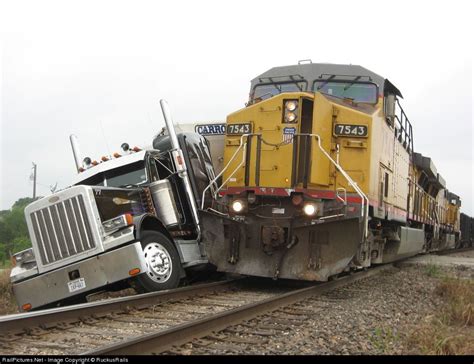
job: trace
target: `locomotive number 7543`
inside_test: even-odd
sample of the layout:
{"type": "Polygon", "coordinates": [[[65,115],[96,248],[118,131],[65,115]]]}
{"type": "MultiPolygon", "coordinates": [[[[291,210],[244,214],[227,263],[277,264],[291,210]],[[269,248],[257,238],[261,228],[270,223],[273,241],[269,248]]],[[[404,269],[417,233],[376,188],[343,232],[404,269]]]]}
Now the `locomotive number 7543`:
{"type": "Polygon", "coordinates": [[[335,124],[334,130],[334,134],[337,136],[341,136],[362,137],[367,137],[368,133],[368,127],[364,125],[360,125],[340,124],[335,124]]]}

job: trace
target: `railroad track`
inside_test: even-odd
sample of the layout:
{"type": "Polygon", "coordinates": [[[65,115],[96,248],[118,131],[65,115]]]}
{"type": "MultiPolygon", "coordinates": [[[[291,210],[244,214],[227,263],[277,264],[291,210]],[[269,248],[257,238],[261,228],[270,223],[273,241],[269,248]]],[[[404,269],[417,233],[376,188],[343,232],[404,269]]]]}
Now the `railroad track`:
{"type": "MultiPolygon", "coordinates": [[[[303,301],[308,298],[371,276],[392,266],[388,265],[355,273],[327,283],[320,283],[273,281],[266,279],[245,278],[192,286],[163,292],[152,293],[42,311],[0,317],[0,354],[85,354],[90,355],[113,354],[133,354],[186,353],[185,344],[191,345],[193,353],[212,353],[214,349],[221,353],[227,346],[231,353],[233,347],[250,343],[256,338],[251,334],[244,338],[238,333],[257,332],[257,337],[266,336],[265,332],[275,332],[295,323],[304,321],[319,314],[319,310],[308,310],[303,301]],[[264,317],[258,325],[247,323],[258,317],[264,317]]],[[[442,255],[473,250],[469,248],[437,252],[442,255]]]]}
{"type": "MultiPolygon", "coordinates": [[[[304,305],[297,303],[311,297],[320,295],[328,291],[374,275],[392,266],[389,265],[355,273],[329,282],[312,284],[254,279],[249,278],[194,286],[168,291],[102,301],[57,309],[7,316],[0,319],[0,354],[58,355],[83,354],[89,355],[181,353],[180,345],[190,342],[204,346],[203,340],[222,340],[222,335],[217,332],[224,330],[228,333],[232,326],[263,315],[272,315],[269,322],[265,321],[258,330],[266,331],[278,322],[288,323],[305,319],[321,313],[305,309],[304,305]]],[[[225,345],[235,345],[235,341],[244,342],[249,339],[234,339],[225,345]]]]}
{"type": "MultiPolygon", "coordinates": [[[[217,353],[228,350],[232,352],[240,344],[254,345],[259,344],[265,345],[265,339],[261,340],[262,336],[271,336],[274,330],[282,329],[297,322],[301,323],[323,313],[319,310],[307,310],[303,301],[321,295],[337,288],[348,285],[360,280],[368,278],[393,267],[393,265],[390,264],[354,273],[329,282],[313,284],[309,286],[273,296],[258,302],[247,304],[190,322],[175,326],[160,332],[148,334],[103,347],[98,350],[92,350],[84,353],[88,355],[162,354],[183,354],[182,345],[191,342],[200,349],[201,353],[214,353],[216,341],[217,343],[217,353]],[[249,327],[255,335],[250,338],[241,338],[242,331],[234,328],[238,324],[249,327]],[[257,325],[248,324],[248,321],[263,315],[267,317],[257,325]]],[[[241,347],[240,352],[245,352],[241,347]]]]}
{"type": "Polygon", "coordinates": [[[245,279],[227,281],[198,285],[167,291],[151,293],[41,311],[0,317],[0,354],[55,355],[79,354],[91,351],[100,351],[102,346],[112,344],[151,333],[162,331],[174,326],[193,321],[201,317],[211,316],[240,306],[259,301],[295,289],[293,284],[282,285],[275,282],[262,286],[261,280],[245,279]]]}
{"type": "Polygon", "coordinates": [[[448,255],[457,253],[461,253],[474,250],[474,246],[470,247],[468,247],[456,249],[452,249],[436,252],[434,253],[437,255],[448,255]]]}

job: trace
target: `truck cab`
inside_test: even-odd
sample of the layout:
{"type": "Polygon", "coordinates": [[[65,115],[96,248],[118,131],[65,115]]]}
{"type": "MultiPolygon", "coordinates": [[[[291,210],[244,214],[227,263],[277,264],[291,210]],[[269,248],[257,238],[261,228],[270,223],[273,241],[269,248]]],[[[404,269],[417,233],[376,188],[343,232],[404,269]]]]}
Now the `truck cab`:
{"type": "Polygon", "coordinates": [[[180,146],[173,145],[169,135],[159,135],[154,139],[153,147],[143,150],[136,148],[130,149],[126,142],[122,146],[123,152],[102,158],[99,163],[86,157],[78,167],[78,173],[72,186],[34,202],[25,208],[25,216],[33,248],[14,254],[15,266],[10,274],[14,293],[21,310],[26,311],[57,305],[108,287],[130,285],[140,292],[148,292],[177,287],[188,269],[205,267],[208,261],[200,240],[201,236],[198,219],[194,216],[192,206],[208,204],[207,197],[211,194],[202,192],[215,176],[207,142],[202,136],[194,133],[182,133],[176,136],[180,146]],[[177,148],[182,159],[175,159],[177,148]],[[187,175],[183,179],[183,165],[187,175]]]}

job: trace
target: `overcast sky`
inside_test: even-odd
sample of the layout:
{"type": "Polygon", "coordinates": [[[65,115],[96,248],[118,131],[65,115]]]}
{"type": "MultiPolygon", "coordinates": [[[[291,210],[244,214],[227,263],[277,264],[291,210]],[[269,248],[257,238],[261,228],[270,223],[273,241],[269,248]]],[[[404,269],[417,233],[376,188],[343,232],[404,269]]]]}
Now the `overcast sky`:
{"type": "Polygon", "coordinates": [[[170,104],[175,121],[185,122],[225,120],[226,115],[242,107],[247,99],[250,79],[272,67],[293,64],[302,59],[320,62],[359,64],[391,80],[404,94],[403,106],[413,124],[415,150],[431,157],[450,190],[462,196],[464,212],[474,215],[473,203],[472,12],[468,2],[398,1],[394,2],[364,1],[200,1],[19,1],[0,4],[1,48],[0,209],[8,209],[17,198],[32,195],[32,183],[29,179],[32,160],[38,165],[38,195],[49,194],[49,185],[68,186],[76,172],[68,138],[72,132],[78,136],[83,154],[95,158],[118,150],[124,140],[133,145],[146,145],[163,124],[158,101],[164,97],[170,104]]]}

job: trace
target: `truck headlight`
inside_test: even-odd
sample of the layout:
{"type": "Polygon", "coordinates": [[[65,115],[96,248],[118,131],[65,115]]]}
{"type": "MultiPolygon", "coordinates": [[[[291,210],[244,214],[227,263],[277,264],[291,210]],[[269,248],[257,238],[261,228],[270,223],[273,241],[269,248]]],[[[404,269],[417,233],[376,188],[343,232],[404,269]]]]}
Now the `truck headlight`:
{"type": "Polygon", "coordinates": [[[34,253],[32,247],[28,249],[24,250],[13,255],[12,254],[11,260],[13,268],[17,265],[22,265],[22,264],[35,261],[35,258],[34,253]]]}
{"type": "Polygon", "coordinates": [[[125,214],[103,222],[102,225],[106,233],[108,233],[133,224],[133,216],[130,214],[125,214]]]}

